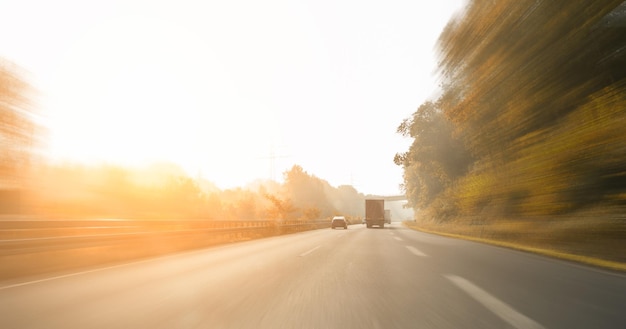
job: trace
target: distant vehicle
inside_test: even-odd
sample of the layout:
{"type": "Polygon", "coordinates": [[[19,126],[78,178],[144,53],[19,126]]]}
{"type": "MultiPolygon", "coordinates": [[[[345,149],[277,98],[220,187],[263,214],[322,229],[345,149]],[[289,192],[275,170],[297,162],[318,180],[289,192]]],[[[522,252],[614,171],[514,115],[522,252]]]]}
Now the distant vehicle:
{"type": "Polygon", "coordinates": [[[391,210],[387,209],[385,209],[384,212],[384,220],[386,224],[391,224],[391,210]]]}
{"type": "Polygon", "coordinates": [[[374,226],[378,226],[384,228],[385,221],[385,217],[384,200],[382,199],[365,199],[365,219],[367,228],[370,228],[374,226]]]}
{"type": "Polygon", "coordinates": [[[347,229],[347,222],[344,216],[334,216],[331,223],[331,228],[334,229],[336,228],[334,227],[342,227],[345,229],[347,229]]]}

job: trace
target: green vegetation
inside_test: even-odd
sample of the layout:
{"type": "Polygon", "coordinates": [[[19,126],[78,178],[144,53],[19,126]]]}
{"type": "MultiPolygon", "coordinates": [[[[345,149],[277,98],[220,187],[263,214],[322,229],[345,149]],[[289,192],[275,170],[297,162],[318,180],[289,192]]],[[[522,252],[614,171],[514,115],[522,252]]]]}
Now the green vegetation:
{"type": "Polygon", "coordinates": [[[624,254],[615,251],[626,248],[626,131],[622,128],[626,118],[626,6],[620,1],[525,1],[510,0],[496,2],[470,1],[464,13],[449,23],[439,40],[442,93],[438,99],[424,104],[398,127],[398,132],[414,140],[407,152],[396,155],[395,162],[404,168],[404,187],[411,206],[420,211],[419,224],[476,236],[488,232],[490,239],[506,240],[516,235],[520,243],[580,254],[592,252],[594,256],[625,262],[624,254]]]}

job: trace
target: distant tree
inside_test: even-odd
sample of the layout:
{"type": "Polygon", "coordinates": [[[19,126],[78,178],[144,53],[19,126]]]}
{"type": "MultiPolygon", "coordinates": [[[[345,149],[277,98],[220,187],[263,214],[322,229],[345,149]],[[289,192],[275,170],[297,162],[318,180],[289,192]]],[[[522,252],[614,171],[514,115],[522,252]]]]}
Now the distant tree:
{"type": "Polygon", "coordinates": [[[335,210],[336,208],[337,215],[358,216],[364,216],[364,195],[360,193],[351,185],[341,185],[336,188],[331,188],[331,190],[327,192],[335,210]]]}
{"type": "Polygon", "coordinates": [[[292,215],[296,210],[296,209],[290,199],[281,199],[274,195],[267,193],[263,195],[266,199],[270,201],[271,205],[267,210],[267,218],[277,220],[282,220],[293,219],[292,215]]]}
{"type": "Polygon", "coordinates": [[[314,207],[310,207],[303,210],[303,216],[305,220],[312,220],[319,219],[320,217],[321,212],[319,208],[314,207]]]}
{"type": "Polygon", "coordinates": [[[410,205],[418,207],[426,206],[448,187],[456,179],[465,174],[472,160],[461,141],[455,138],[453,125],[448,121],[439,108],[438,103],[426,102],[420,106],[411,118],[403,120],[396,131],[406,137],[414,138],[408,152],[395,154],[394,163],[404,168],[404,188],[410,205]]]}
{"type": "Polygon", "coordinates": [[[235,204],[236,218],[240,220],[255,220],[263,216],[259,216],[258,211],[258,206],[255,193],[251,191],[247,190],[242,190],[239,198],[235,204]]]}
{"type": "Polygon", "coordinates": [[[327,216],[331,215],[334,209],[326,194],[325,187],[328,183],[314,176],[310,175],[299,165],[294,165],[292,168],[284,173],[284,182],[285,192],[293,202],[296,207],[301,210],[311,208],[319,208],[321,216],[327,216]]]}
{"type": "Polygon", "coordinates": [[[220,197],[217,192],[213,192],[206,197],[204,205],[204,209],[203,213],[206,218],[214,220],[219,220],[224,219],[224,214],[223,205],[220,197]]]}
{"type": "Polygon", "coordinates": [[[166,198],[162,201],[168,205],[172,213],[177,213],[187,217],[196,215],[199,207],[202,196],[202,192],[193,179],[185,176],[178,177],[172,177],[164,189],[162,197],[166,198]]]}

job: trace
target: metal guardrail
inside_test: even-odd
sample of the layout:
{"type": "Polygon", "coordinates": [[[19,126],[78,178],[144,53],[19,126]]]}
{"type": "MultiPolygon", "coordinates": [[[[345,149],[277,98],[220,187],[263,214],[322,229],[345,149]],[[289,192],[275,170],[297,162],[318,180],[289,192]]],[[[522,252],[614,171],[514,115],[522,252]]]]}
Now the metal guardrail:
{"type": "Polygon", "coordinates": [[[75,248],[85,248],[110,244],[117,244],[149,240],[153,242],[160,240],[170,240],[174,238],[180,238],[207,239],[207,244],[225,239],[229,241],[245,240],[253,238],[285,234],[329,227],[329,220],[320,220],[307,222],[297,221],[224,221],[176,220],[167,221],[119,220],[61,220],[26,220],[8,221],[0,221],[0,256],[9,254],[45,251],[75,248]]]}
{"type": "Polygon", "coordinates": [[[15,278],[113,263],[195,249],[221,244],[324,228],[330,228],[330,220],[322,220],[306,222],[297,221],[207,221],[173,220],[169,221],[113,220],[0,220],[0,264],[0,280],[10,280],[15,278]]]}

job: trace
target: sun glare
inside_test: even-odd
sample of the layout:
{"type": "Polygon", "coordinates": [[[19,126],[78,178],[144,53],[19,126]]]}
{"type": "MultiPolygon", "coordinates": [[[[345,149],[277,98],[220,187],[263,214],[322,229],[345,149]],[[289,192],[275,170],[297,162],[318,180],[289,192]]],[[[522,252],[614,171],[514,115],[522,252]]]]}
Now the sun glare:
{"type": "MultiPolygon", "coordinates": [[[[183,166],[192,176],[199,174],[223,187],[233,187],[264,178],[279,178],[296,163],[335,185],[351,184],[373,193],[396,193],[402,174],[391,158],[410,143],[395,134],[395,127],[432,91],[432,45],[445,22],[439,19],[452,10],[450,3],[429,4],[427,11],[418,9],[418,4],[407,4],[406,8],[346,2],[327,10],[326,4],[316,2],[270,3],[197,1],[146,3],[142,1],[108,1],[100,4],[73,3],[76,13],[60,19],[66,13],[61,6],[45,6],[47,14],[37,12],[34,20],[13,19],[14,15],[0,22],[8,35],[6,49],[13,49],[11,56],[33,71],[44,99],[41,107],[48,116],[47,154],[53,159],[141,166],[156,162],[172,162],[183,166]],[[377,150],[379,154],[373,158],[368,145],[391,145],[377,150]],[[36,21],[45,31],[28,24],[36,21]],[[384,20],[392,17],[394,23],[384,24],[384,20]]],[[[16,2],[23,14],[34,15],[27,4],[16,2]]]]}
{"type": "MultiPolygon", "coordinates": [[[[51,152],[54,158],[70,158],[85,162],[109,162],[133,166],[165,161],[179,164],[193,175],[200,172],[225,185],[239,183],[240,170],[246,170],[237,164],[261,157],[269,148],[269,139],[253,138],[249,136],[267,136],[272,129],[271,117],[251,114],[242,115],[240,108],[253,108],[253,102],[239,99],[235,93],[234,83],[225,67],[220,65],[221,59],[201,42],[188,27],[170,24],[140,16],[129,16],[105,22],[85,32],[66,54],[66,67],[59,70],[63,75],[53,90],[58,114],[52,122],[52,143],[51,152]],[[249,149],[252,145],[260,154],[242,154],[241,149],[249,149]]],[[[260,175],[266,177],[266,170],[262,168],[260,175]]]]}

